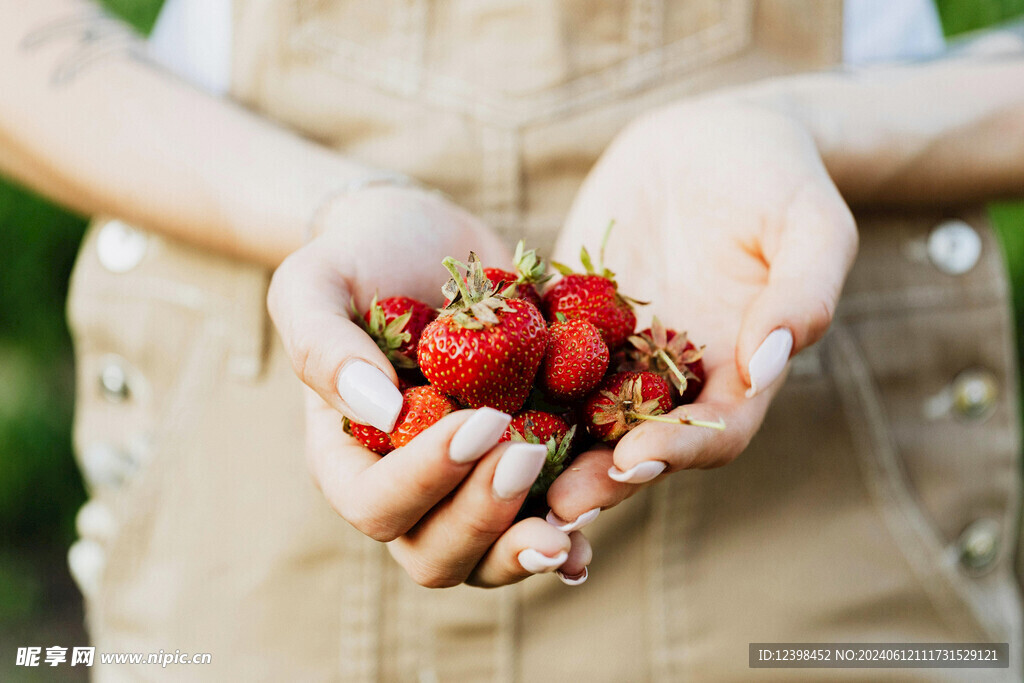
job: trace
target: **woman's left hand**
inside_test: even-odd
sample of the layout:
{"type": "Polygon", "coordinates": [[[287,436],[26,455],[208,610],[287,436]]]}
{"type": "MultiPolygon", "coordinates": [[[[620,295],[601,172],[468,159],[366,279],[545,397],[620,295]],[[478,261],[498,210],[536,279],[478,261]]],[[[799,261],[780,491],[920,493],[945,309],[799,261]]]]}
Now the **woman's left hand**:
{"type": "Polygon", "coordinates": [[[558,519],[574,520],[588,510],[613,506],[637,490],[636,485],[677,470],[716,467],[729,463],[743,451],[759,427],[792,354],[816,342],[830,325],[843,282],[858,249],[854,220],[825,169],[811,135],[793,119],[770,110],[719,99],[682,104],[658,111],[632,124],[610,146],[581,189],[555,251],[558,261],[575,264],[581,243],[594,255],[610,220],[617,221],[605,252],[608,267],[616,273],[621,294],[654,303],[636,310],[643,327],[654,313],[670,328],[686,332],[697,345],[706,345],[703,361],[708,378],[697,403],[675,409],[672,415],[725,423],[725,430],[650,422],[629,432],[613,450],[602,447],[580,455],[549,489],[548,501],[558,519]]]}

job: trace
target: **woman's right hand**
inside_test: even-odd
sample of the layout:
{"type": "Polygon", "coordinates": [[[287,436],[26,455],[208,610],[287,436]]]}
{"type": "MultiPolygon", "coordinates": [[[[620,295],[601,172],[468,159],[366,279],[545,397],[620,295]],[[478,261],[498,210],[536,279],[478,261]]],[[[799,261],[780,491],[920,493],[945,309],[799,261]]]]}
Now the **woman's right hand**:
{"type": "Polygon", "coordinates": [[[378,347],[349,316],[351,300],[363,311],[373,296],[407,295],[434,305],[441,303],[440,287],[447,277],[440,263],[445,256],[464,258],[471,249],[492,265],[509,264],[510,253],[481,222],[441,197],[418,190],[388,187],[362,189],[336,199],[321,218],[324,229],[318,237],[288,257],[276,271],[267,297],[270,312],[298,377],[308,386],[306,450],[312,476],[332,507],[359,531],[387,544],[392,555],[419,585],[444,588],[465,582],[483,587],[514,583],[536,572],[558,570],[568,582],[583,576],[591,555],[589,543],[577,530],[567,534],[535,517],[512,523],[545,457],[542,445],[498,443],[510,416],[488,408],[456,411],[423,432],[408,444],[381,458],[342,431],[342,416],[390,432],[402,404],[395,371],[378,347]]]}

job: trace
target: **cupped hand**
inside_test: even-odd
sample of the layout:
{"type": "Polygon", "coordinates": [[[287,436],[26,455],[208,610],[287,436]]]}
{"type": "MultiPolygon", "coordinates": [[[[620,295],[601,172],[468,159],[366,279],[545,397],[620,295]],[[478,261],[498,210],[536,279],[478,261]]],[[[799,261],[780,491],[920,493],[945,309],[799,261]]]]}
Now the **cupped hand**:
{"type": "Polygon", "coordinates": [[[488,408],[453,412],[384,458],[366,449],[342,430],[342,416],[390,432],[403,405],[394,369],[373,340],[350,319],[351,301],[364,311],[373,296],[406,295],[436,306],[442,303],[440,289],[447,276],[440,263],[447,255],[462,258],[472,249],[489,263],[504,264],[511,259],[504,246],[482,223],[437,195],[407,188],[366,188],[336,199],[321,218],[322,234],[285,260],[275,273],[268,295],[268,307],[297,375],[307,386],[307,459],[313,478],[333,508],[359,531],[387,544],[392,555],[415,581],[425,586],[444,587],[466,582],[487,587],[516,582],[534,573],[557,570],[570,578],[584,572],[591,548],[582,534],[562,532],[536,518],[513,522],[544,459],[546,448],[529,444],[498,443],[510,416],[488,408]]]}
{"type": "Polygon", "coordinates": [[[547,497],[556,518],[573,521],[585,512],[614,505],[638,490],[636,485],[682,469],[716,467],[730,462],[745,449],[760,425],[792,354],[816,342],[827,330],[858,245],[854,219],[826,171],[812,138],[802,126],[783,114],[723,98],[680,104],[654,113],[631,124],[608,149],[582,187],[555,251],[563,263],[574,263],[581,243],[594,253],[610,220],[617,221],[605,251],[606,265],[617,273],[620,293],[653,303],[637,310],[642,327],[656,314],[668,327],[686,332],[696,344],[706,346],[703,359],[708,378],[696,404],[676,408],[672,415],[726,424],[724,430],[650,422],[631,430],[613,449],[599,448],[583,454],[553,483],[547,497]]]}

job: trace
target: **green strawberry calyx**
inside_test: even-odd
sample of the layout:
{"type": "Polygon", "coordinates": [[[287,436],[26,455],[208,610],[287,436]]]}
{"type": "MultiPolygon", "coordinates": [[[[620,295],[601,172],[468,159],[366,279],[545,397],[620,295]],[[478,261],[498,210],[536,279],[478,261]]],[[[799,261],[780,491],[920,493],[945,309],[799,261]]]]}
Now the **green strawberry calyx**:
{"type": "MultiPolygon", "coordinates": [[[[529,496],[543,496],[554,481],[565,468],[567,464],[576,430],[576,425],[572,425],[564,436],[559,439],[553,435],[544,444],[548,449],[544,465],[531,487],[529,496]]],[[[511,427],[511,442],[519,441],[537,444],[541,444],[540,438],[532,433],[532,421],[527,418],[523,434],[516,429],[511,427]]]]}
{"type": "Polygon", "coordinates": [[[441,263],[452,276],[442,288],[442,294],[451,301],[440,313],[440,317],[451,317],[456,324],[467,329],[482,329],[499,324],[498,311],[514,313],[516,309],[509,305],[507,298],[500,293],[507,283],[491,283],[484,274],[482,264],[474,252],[470,252],[468,262],[464,264],[451,257],[446,257],[441,263]],[[458,271],[460,267],[466,270],[465,277],[458,271]]]}
{"type": "Polygon", "coordinates": [[[547,263],[537,253],[535,249],[525,250],[525,240],[520,240],[517,244],[513,259],[514,268],[518,276],[514,284],[527,284],[540,285],[551,279],[553,275],[547,272],[547,263]]]}
{"type": "MultiPolygon", "coordinates": [[[[615,273],[605,266],[605,251],[612,230],[615,225],[614,219],[609,222],[605,230],[600,247],[598,268],[595,268],[591,257],[585,246],[581,246],[580,259],[587,275],[598,275],[610,281],[615,287],[615,296],[621,302],[629,306],[638,305],[646,305],[650,303],[629,297],[618,292],[618,287],[615,277],[615,273]]],[[[551,261],[551,266],[563,276],[574,274],[574,270],[568,266],[559,262],[551,261]]]]}
{"type": "Polygon", "coordinates": [[[411,340],[411,335],[405,328],[411,318],[412,310],[408,311],[389,322],[386,321],[385,313],[382,306],[378,305],[378,298],[376,294],[370,303],[370,318],[368,323],[359,312],[353,300],[350,304],[355,318],[366,333],[371,337],[393,365],[402,368],[417,368],[416,360],[407,356],[400,349],[411,340]]]}

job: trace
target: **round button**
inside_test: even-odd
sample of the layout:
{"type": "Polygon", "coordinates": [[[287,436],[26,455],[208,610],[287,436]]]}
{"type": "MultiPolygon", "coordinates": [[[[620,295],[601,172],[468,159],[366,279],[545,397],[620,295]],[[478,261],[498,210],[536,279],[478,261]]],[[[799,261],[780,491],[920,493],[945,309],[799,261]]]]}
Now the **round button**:
{"type": "Polygon", "coordinates": [[[109,358],[103,364],[100,371],[99,382],[102,395],[109,401],[113,403],[119,403],[129,399],[130,393],[126,372],[122,363],[115,359],[109,358]]]}
{"type": "Polygon", "coordinates": [[[970,271],[978,262],[982,249],[981,238],[973,228],[962,220],[954,219],[942,223],[933,229],[927,240],[927,250],[929,258],[936,268],[949,275],[961,275],[970,271]]]}
{"type": "Polygon", "coordinates": [[[978,419],[986,417],[993,411],[997,403],[999,388],[997,380],[993,373],[984,369],[970,369],[962,372],[954,379],[952,390],[954,407],[961,416],[971,419],[978,419]]]}
{"type": "Polygon", "coordinates": [[[100,262],[108,270],[115,273],[121,273],[129,271],[140,263],[146,252],[148,239],[145,234],[121,221],[111,220],[102,227],[97,238],[97,251],[100,262]]]}
{"type": "Polygon", "coordinates": [[[96,500],[90,500],[83,505],[77,513],[75,522],[78,535],[83,538],[98,541],[108,541],[114,536],[117,526],[115,518],[109,506],[96,500]]]}
{"type": "Polygon", "coordinates": [[[68,565],[72,576],[83,594],[87,597],[93,596],[98,592],[100,581],[106,565],[106,556],[101,546],[96,541],[85,539],[79,539],[68,550],[68,565]]]}
{"type": "Polygon", "coordinates": [[[965,568],[974,572],[982,571],[990,567],[997,558],[999,549],[999,524],[993,519],[981,519],[970,524],[962,533],[958,542],[960,561],[965,568]]]}
{"type": "Polygon", "coordinates": [[[133,459],[125,452],[109,443],[99,442],[90,444],[83,449],[80,459],[84,476],[91,485],[98,486],[119,486],[135,472],[136,465],[133,459]]]}

